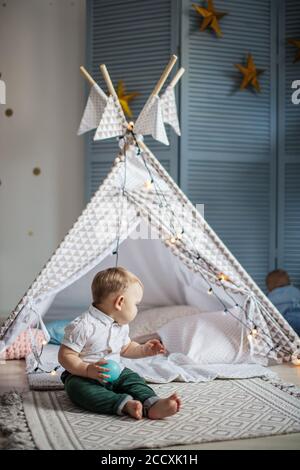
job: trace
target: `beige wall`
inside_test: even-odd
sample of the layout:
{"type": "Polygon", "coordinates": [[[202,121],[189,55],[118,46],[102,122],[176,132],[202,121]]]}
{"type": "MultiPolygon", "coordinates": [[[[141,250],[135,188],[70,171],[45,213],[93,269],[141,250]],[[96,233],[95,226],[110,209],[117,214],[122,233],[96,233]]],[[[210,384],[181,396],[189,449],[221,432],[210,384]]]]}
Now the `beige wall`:
{"type": "Polygon", "coordinates": [[[6,84],[7,97],[6,104],[0,104],[0,315],[7,315],[17,302],[80,213],[84,205],[84,141],[76,134],[84,104],[85,84],[79,73],[79,65],[85,62],[85,0],[7,0],[0,3],[0,72],[6,84]],[[33,176],[33,167],[38,167],[42,170],[39,176],[33,176]],[[14,111],[12,117],[6,117],[5,112],[8,107],[14,111]]]}

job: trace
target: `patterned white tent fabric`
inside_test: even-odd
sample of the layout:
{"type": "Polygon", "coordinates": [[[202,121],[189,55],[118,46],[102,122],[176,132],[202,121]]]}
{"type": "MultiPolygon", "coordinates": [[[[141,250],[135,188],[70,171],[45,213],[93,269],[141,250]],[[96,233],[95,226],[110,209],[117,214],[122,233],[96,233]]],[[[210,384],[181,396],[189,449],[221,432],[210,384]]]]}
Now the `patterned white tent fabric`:
{"type": "Polygon", "coordinates": [[[165,145],[169,145],[169,143],[164,124],[164,120],[162,106],[162,101],[158,96],[154,96],[149,98],[139,116],[135,124],[135,133],[143,135],[151,135],[154,139],[159,141],[165,144],[165,145]]]}
{"type": "Polygon", "coordinates": [[[238,302],[244,309],[248,324],[263,333],[251,341],[254,354],[260,356],[267,356],[278,361],[290,360],[300,346],[300,340],[291,328],[213,231],[157,160],[152,153],[138,154],[136,147],[127,142],[126,156],[117,157],[109,174],[84,211],[0,330],[0,339],[8,346],[20,332],[40,319],[57,293],[74,282],[97,265],[114,250],[117,235],[122,243],[141,221],[145,220],[156,228],[160,238],[171,251],[193,274],[192,280],[188,281],[191,287],[201,292],[204,280],[217,288],[220,296],[224,302],[238,302]],[[153,186],[149,189],[144,183],[149,176],[149,170],[153,177],[153,186]],[[114,230],[107,230],[114,220],[120,220],[119,226],[114,230]],[[230,277],[230,281],[219,281],[220,271],[230,277]],[[120,205],[126,203],[126,211],[120,212],[120,205]],[[168,210],[161,213],[162,205],[168,210]],[[173,233],[181,234],[177,240],[173,233]],[[124,185],[125,166],[127,178],[124,185]],[[184,218],[184,232],[182,233],[182,222],[184,218]]]}
{"type": "Polygon", "coordinates": [[[174,130],[179,137],[181,134],[180,130],[176,103],[174,87],[168,86],[165,91],[161,98],[162,105],[163,117],[164,122],[170,125],[174,130]]]}
{"type": "Polygon", "coordinates": [[[91,88],[87,103],[84,112],[77,134],[80,135],[86,132],[97,128],[104,110],[107,103],[107,97],[101,88],[95,83],[91,88]]]}
{"type": "MultiPolygon", "coordinates": [[[[0,351],[12,343],[18,334],[29,327],[38,324],[43,325],[42,318],[48,310],[56,295],[93,270],[115,250],[116,243],[120,245],[144,221],[154,228],[165,247],[164,252],[175,256],[166,256],[164,261],[172,272],[176,263],[182,267],[182,273],[177,273],[180,286],[194,292],[198,302],[209,296],[212,287],[218,308],[222,303],[225,314],[228,307],[237,307],[237,316],[245,322],[253,355],[257,357],[273,359],[279,362],[293,360],[300,356],[300,339],[227,248],[151,152],[136,146],[136,138],[130,131],[126,132],[127,124],[119,103],[115,98],[109,97],[94,138],[99,139],[123,135],[121,151],[109,173],[83,212],[9,317],[0,329],[0,351]]],[[[162,141],[166,141],[160,100],[155,96],[144,108],[134,128],[136,135],[149,132],[162,141]]],[[[174,119],[166,112],[167,119],[176,125],[174,119]]],[[[160,272],[151,272],[150,277],[159,277],[160,272]]],[[[137,258],[135,264],[144,262],[137,258]]]]}

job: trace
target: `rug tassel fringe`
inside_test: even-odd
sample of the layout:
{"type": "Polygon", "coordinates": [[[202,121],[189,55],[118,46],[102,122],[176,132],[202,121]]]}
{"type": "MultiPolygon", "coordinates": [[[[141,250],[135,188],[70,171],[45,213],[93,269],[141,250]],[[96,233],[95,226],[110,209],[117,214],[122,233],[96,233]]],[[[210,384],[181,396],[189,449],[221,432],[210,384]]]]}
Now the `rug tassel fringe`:
{"type": "Polygon", "coordinates": [[[292,396],[297,397],[295,398],[300,398],[300,388],[295,385],[291,383],[284,382],[282,379],[278,378],[274,379],[267,376],[261,377],[264,381],[269,382],[269,383],[292,396]]]}

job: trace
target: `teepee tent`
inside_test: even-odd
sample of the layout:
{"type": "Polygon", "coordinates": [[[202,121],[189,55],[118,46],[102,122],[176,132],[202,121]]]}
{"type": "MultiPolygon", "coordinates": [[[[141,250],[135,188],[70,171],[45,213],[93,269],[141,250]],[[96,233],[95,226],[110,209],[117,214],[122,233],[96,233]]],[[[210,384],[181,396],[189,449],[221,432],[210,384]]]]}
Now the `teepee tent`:
{"type": "Polygon", "coordinates": [[[166,142],[165,122],[170,125],[180,134],[173,89],[184,70],[178,72],[160,99],[159,94],[176,60],[173,56],[134,125],[127,123],[116,94],[105,66],[100,66],[110,94],[108,98],[84,68],[82,71],[92,86],[78,134],[96,128],[94,139],[101,139],[119,136],[120,150],[109,173],[83,212],[0,330],[2,349],[12,343],[18,334],[30,326],[40,325],[49,340],[42,318],[74,318],[88,306],[91,280],[97,271],[118,263],[132,271],[141,278],[145,288],[142,308],[167,305],[193,305],[201,307],[202,311],[222,310],[224,315],[232,315],[238,320],[246,332],[253,356],[278,361],[298,361],[300,350],[300,339],[223,243],[143,142],[143,135],[151,134],[155,139],[166,142]]]}

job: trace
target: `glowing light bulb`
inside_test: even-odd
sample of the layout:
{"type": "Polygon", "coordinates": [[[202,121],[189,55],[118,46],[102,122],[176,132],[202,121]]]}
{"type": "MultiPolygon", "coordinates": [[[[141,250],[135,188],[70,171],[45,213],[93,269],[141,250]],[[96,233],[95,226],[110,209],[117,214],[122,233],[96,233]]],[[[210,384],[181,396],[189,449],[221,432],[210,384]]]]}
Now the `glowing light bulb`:
{"type": "Polygon", "coordinates": [[[43,340],[42,343],[43,346],[47,345],[47,341],[45,340],[43,340]]]}
{"type": "Polygon", "coordinates": [[[150,190],[151,189],[153,185],[153,181],[151,180],[147,180],[144,184],[145,188],[148,190],[150,190]]]}
{"type": "Polygon", "coordinates": [[[175,237],[171,237],[170,240],[170,241],[172,244],[176,243],[176,238],[175,237]]]}
{"type": "Polygon", "coordinates": [[[247,337],[249,341],[256,337],[258,335],[258,331],[257,331],[256,327],[252,329],[249,333],[247,337]]]}
{"type": "Polygon", "coordinates": [[[179,232],[179,234],[178,232],[176,236],[177,240],[181,240],[182,238],[182,232],[179,232]]]}
{"type": "Polygon", "coordinates": [[[128,131],[132,131],[134,127],[134,123],[135,122],[131,121],[129,122],[127,127],[128,131]]]}
{"type": "Polygon", "coordinates": [[[255,337],[258,335],[258,332],[256,328],[253,328],[251,332],[252,336],[255,337]]]}
{"type": "Polygon", "coordinates": [[[54,370],[53,370],[49,373],[53,376],[57,375],[56,371],[54,370]]]}
{"type": "Polygon", "coordinates": [[[293,355],[292,353],[291,361],[293,365],[300,365],[300,358],[298,357],[298,353],[294,353],[293,355]]]}
{"type": "Polygon", "coordinates": [[[223,281],[229,281],[229,277],[223,273],[220,273],[218,276],[218,280],[222,282],[223,281]]]}

